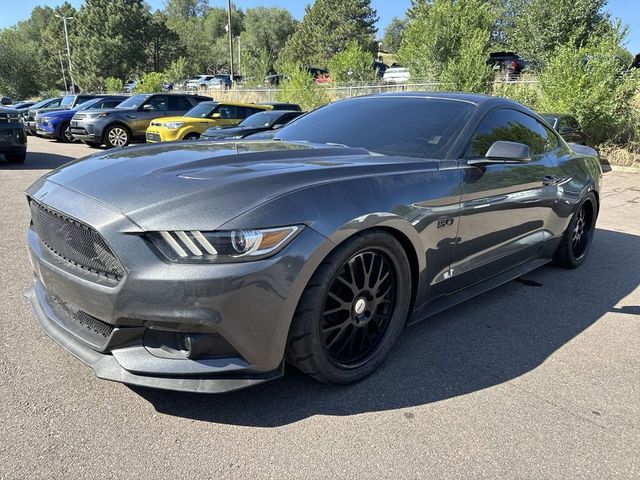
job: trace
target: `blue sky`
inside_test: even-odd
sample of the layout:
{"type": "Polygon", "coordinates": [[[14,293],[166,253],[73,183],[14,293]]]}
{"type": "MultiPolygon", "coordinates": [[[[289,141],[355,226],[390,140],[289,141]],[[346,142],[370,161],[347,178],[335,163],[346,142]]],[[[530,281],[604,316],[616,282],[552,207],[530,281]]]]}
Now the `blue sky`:
{"type": "MultiPolygon", "coordinates": [[[[627,46],[632,53],[640,53],[640,7],[637,0],[609,0],[608,9],[612,16],[622,19],[622,21],[630,26],[630,33],[627,46]]],[[[61,4],[64,0],[0,0],[0,28],[10,26],[21,20],[27,19],[35,6],[42,5],[55,6],[61,4]]],[[[411,0],[372,0],[372,4],[377,11],[380,18],[378,26],[381,31],[394,16],[402,16],[411,0]]],[[[279,6],[289,9],[294,16],[299,19],[304,15],[304,7],[311,1],[301,0],[233,0],[237,6],[244,9],[260,5],[269,6],[279,6]]],[[[162,8],[165,0],[146,0],[154,8],[162,8]]],[[[223,6],[227,4],[225,0],[209,0],[211,6],[223,6]]],[[[70,0],[77,8],[83,0],[70,0]]]]}

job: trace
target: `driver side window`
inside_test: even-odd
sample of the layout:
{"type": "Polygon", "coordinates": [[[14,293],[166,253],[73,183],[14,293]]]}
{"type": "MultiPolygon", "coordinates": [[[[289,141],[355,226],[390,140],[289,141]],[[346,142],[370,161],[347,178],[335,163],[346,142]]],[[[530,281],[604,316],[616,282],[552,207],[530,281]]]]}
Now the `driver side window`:
{"type": "Polygon", "coordinates": [[[145,105],[150,105],[154,107],[155,111],[165,111],[169,108],[168,107],[167,97],[161,96],[156,96],[145,102],[145,105]]]}
{"type": "Polygon", "coordinates": [[[558,139],[550,130],[535,119],[521,112],[507,108],[500,108],[492,111],[486,116],[477,129],[463,158],[468,159],[484,157],[491,146],[498,141],[507,141],[525,144],[529,146],[532,156],[540,155],[557,149],[559,145],[558,139]]]}

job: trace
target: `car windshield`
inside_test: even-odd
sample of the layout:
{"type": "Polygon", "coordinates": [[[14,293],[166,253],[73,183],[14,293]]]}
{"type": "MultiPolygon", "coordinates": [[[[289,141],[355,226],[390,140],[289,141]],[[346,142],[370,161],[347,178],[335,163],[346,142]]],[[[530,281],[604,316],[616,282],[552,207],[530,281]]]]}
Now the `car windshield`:
{"type": "Polygon", "coordinates": [[[142,103],[148,99],[149,95],[143,94],[139,94],[131,97],[126,100],[117,106],[116,108],[135,108],[139,107],[142,103]]]}
{"type": "Polygon", "coordinates": [[[75,95],[65,95],[62,99],[60,106],[64,107],[71,106],[73,103],[75,99],[75,95]]]}
{"type": "Polygon", "coordinates": [[[201,102],[183,115],[187,117],[200,118],[208,118],[217,105],[217,103],[211,102],[201,102]]]}
{"type": "Polygon", "coordinates": [[[470,103],[451,99],[401,96],[383,96],[358,98],[329,104],[296,120],[282,129],[274,138],[286,141],[302,141],[325,144],[341,144],[353,147],[362,147],[374,153],[436,159],[445,158],[454,140],[465,125],[475,106],[470,103]]]}
{"type": "Polygon", "coordinates": [[[31,106],[32,109],[35,109],[40,108],[49,103],[53,101],[55,99],[49,98],[38,102],[31,106]]]}
{"type": "Polygon", "coordinates": [[[72,110],[74,111],[78,111],[85,110],[89,108],[98,102],[101,99],[92,99],[75,106],[72,110]]]}
{"type": "Polygon", "coordinates": [[[272,125],[282,114],[278,112],[261,112],[250,116],[243,120],[238,126],[245,127],[268,127],[272,125]]]}

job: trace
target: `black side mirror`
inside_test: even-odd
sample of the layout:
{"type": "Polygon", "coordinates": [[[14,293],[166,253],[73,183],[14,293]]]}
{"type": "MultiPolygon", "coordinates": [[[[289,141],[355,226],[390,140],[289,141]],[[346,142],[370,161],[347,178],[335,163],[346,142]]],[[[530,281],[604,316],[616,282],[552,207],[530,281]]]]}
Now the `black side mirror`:
{"type": "Polygon", "coordinates": [[[146,104],[142,106],[142,110],[148,112],[150,112],[155,111],[155,107],[153,105],[149,104],[146,104]]]}
{"type": "Polygon", "coordinates": [[[570,134],[575,132],[575,129],[570,127],[563,127],[560,131],[559,133],[562,135],[566,134],[570,134]]]}
{"type": "Polygon", "coordinates": [[[531,159],[531,155],[529,146],[525,144],[515,142],[503,141],[494,142],[485,155],[485,158],[470,160],[467,164],[474,165],[492,163],[528,163],[531,159]]]}

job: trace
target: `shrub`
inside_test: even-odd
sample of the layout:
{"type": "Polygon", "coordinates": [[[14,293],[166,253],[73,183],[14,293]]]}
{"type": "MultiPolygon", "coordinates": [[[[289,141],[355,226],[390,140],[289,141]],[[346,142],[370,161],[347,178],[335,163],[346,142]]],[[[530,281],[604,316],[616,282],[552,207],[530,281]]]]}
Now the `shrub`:
{"type": "Polygon", "coordinates": [[[540,96],[540,89],[536,77],[529,74],[523,74],[520,78],[518,82],[497,82],[494,84],[493,95],[511,99],[520,103],[535,111],[539,110],[540,96]]]}
{"type": "Polygon", "coordinates": [[[572,42],[562,46],[557,49],[540,76],[540,86],[541,98],[538,106],[541,111],[572,114],[578,119],[591,144],[596,146],[606,142],[621,143],[627,142],[635,129],[629,124],[634,115],[632,111],[632,99],[639,86],[637,72],[624,72],[618,56],[622,39],[619,33],[614,31],[582,47],[576,48],[572,42]]]}
{"type": "Polygon", "coordinates": [[[193,73],[191,68],[189,66],[187,60],[183,57],[179,57],[171,63],[169,67],[164,71],[163,77],[169,82],[176,84],[183,81],[189,77],[193,73]]]}
{"type": "Polygon", "coordinates": [[[356,42],[352,40],[346,45],[345,49],[335,54],[330,60],[328,66],[332,83],[342,83],[371,82],[375,80],[376,73],[373,67],[374,57],[370,52],[366,51],[356,42]]]}
{"type": "Polygon", "coordinates": [[[109,77],[104,80],[104,88],[107,93],[118,93],[123,92],[124,88],[123,80],[113,77],[109,77]]]}
{"type": "Polygon", "coordinates": [[[144,74],[140,80],[135,87],[134,90],[135,93],[157,93],[163,91],[163,82],[164,77],[162,73],[154,72],[149,72],[151,73],[144,74]]]}
{"type": "Polygon", "coordinates": [[[310,74],[299,64],[285,64],[281,70],[285,78],[281,83],[277,96],[278,101],[296,103],[300,105],[303,110],[312,110],[329,102],[329,98],[324,88],[316,83],[310,74]]]}

